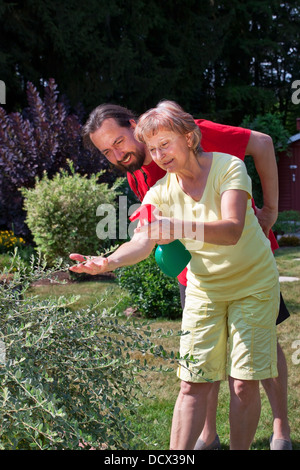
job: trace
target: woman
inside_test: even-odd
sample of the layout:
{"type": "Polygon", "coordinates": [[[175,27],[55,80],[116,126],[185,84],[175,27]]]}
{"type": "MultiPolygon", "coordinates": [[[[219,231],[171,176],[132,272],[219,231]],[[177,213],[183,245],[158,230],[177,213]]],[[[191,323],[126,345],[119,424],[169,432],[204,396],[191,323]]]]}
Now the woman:
{"type": "MultiPolygon", "coordinates": [[[[258,223],[251,205],[251,184],[243,162],[235,157],[217,153],[204,153],[200,147],[201,134],[192,116],[184,112],[176,103],[166,101],[142,115],[135,130],[136,139],[146,144],[154,161],[168,173],[147,192],[142,204],[153,204],[159,212],[154,222],[138,226],[131,241],[123,245],[107,258],[94,257],[85,264],[70,268],[75,271],[94,274],[115,269],[120,266],[137,263],[149,255],[158,240],[180,238],[192,255],[188,268],[188,280],[185,309],[183,313],[182,328],[188,334],[181,336],[180,356],[193,355],[197,363],[182,364],[178,368],[181,387],[174,411],[170,449],[193,449],[204,423],[207,397],[213,382],[225,379],[227,366],[231,395],[230,411],[231,449],[249,449],[255,433],[260,413],[259,380],[277,376],[276,357],[276,336],[275,321],[278,313],[279,295],[278,273],[269,243],[258,223]],[[227,340],[229,345],[229,358],[227,364],[227,340]]],[[[72,259],[83,261],[82,255],[71,255],[72,259]]]]}

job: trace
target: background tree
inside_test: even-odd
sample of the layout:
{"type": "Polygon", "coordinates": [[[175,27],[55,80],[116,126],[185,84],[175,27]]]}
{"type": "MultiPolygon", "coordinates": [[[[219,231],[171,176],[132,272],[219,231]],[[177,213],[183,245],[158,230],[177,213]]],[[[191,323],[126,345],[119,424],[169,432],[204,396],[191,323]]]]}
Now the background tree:
{"type": "Polygon", "coordinates": [[[122,104],[139,113],[156,104],[162,98],[174,99],[195,115],[239,125],[245,115],[254,115],[280,110],[286,123],[291,109],[291,80],[299,79],[300,1],[260,0],[241,1],[237,0],[164,0],[127,0],[87,0],[84,5],[78,0],[63,2],[56,0],[30,0],[10,2],[0,0],[0,35],[1,47],[0,62],[1,78],[7,85],[7,111],[24,106],[24,86],[30,80],[40,89],[44,87],[50,77],[55,77],[61,92],[69,97],[72,107],[81,101],[87,112],[100,103],[109,101],[122,104]]]}

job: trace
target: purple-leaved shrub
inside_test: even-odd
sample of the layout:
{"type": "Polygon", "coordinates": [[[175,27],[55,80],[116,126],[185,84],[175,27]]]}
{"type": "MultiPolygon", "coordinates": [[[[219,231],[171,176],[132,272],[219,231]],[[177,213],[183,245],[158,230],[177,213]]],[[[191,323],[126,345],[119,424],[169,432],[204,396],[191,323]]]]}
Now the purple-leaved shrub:
{"type": "Polygon", "coordinates": [[[115,179],[116,174],[109,166],[106,159],[97,151],[91,151],[83,147],[81,132],[82,125],[78,115],[71,112],[66,103],[58,99],[59,93],[54,79],[49,79],[48,83],[44,90],[43,100],[37,89],[30,81],[27,85],[27,96],[28,106],[21,112],[14,112],[7,114],[5,110],[0,107],[0,227],[4,229],[13,229],[15,234],[30,238],[30,232],[25,221],[26,215],[23,206],[23,197],[19,188],[31,188],[35,186],[36,177],[41,178],[45,171],[50,179],[58,172],[69,167],[67,161],[72,161],[76,172],[89,176],[102,170],[106,170],[105,174],[101,176],[101,182],[110,182],[115,179]]]}

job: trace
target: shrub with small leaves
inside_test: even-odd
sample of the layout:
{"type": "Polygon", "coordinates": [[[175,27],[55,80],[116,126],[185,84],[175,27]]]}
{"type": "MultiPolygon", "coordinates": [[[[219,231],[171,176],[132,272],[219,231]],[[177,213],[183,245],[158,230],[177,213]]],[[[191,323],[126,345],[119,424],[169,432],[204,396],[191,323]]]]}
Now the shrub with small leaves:
{"type": "Polygon", "coordinates": [[[110,189],[107,183],[98,183],[100,173],[96,173],[89,178],[76,174],[70,162],[71,175],[67,170],[63,170],[51,179],[45,173],[42,179],[36,181],[35,187],[30,189],[22,188],[22,193],[24,197],[24,206],[27,213],[26,222],[33,235],[34,241],[38,248],[50,264],[60,257],[67,259],[72,251],[84,254],[97,254],[117,240],[101,239],[97,237],[96,230],[99,219],[96,214],[98,205],[109,204],[115,207],[119,179],[110,189]]]}
{"type": "MultiPolygon", "coordinates": [[[[138,325],[128,319],[120,323],[113,313],[105,308],[105,301],[76,312],[69,310],[71,301],[64,298],[41,300],[30,292],[30,286],[33,281],[49,276],[58,266],[50,270],[45,268],[45,263],[33,262],[25,267],[21,260],[15,257],[13,261],[14,269],[13,279],[0,284],[0,449],[12,450],[17,449],[48,450],[71,449],[131,449],[140,437],[133,434],[130,420],[135,418],[138,408],[137,394],[141,398],[137,374],[152,369],[143,361],[136,359],[148,352],[163,358],[168,356],[162,347],[152,343],[150,339],[152,333],[148,324],[140,321],[138,325]]],[[[175,359],[174,352],[169,357],[175,359]]]]}
{"type": "Polygon", "coordinates": [[[165,275],[160,269],[155,260],[154,250],[147,259],[133,266],[123,267],[116,271],[117,281],[120,286],[128,291],[132,306],[136,307],[141,314],[147,318],[156,318],[160,317],[171,318],[180,318],[182,313],[178,281],[165,275]]]}

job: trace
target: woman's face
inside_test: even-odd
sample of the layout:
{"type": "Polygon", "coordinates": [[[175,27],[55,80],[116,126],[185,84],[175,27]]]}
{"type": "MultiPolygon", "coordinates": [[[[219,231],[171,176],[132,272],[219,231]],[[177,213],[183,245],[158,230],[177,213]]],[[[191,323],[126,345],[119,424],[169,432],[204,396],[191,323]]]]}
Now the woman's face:
{"type": "Polygon", "coordinates": [[[191,152],[191,149],[188,144],[190,134],[182,135],[166,129],[162,128],[154,135],[145,136],[145,141],[151,156],[157,165],[168,172],[176,172],[184,167],[191,152]]]}

